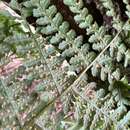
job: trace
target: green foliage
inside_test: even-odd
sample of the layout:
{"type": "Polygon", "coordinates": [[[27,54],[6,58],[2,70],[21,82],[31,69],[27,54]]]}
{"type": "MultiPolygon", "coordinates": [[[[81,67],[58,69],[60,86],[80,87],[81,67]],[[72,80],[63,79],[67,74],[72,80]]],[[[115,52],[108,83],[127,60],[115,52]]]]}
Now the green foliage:
{"type": "MultiPolygon", "coordinates": [[[[103,10],[103,15],[111,17],[111,28],[116,31],[110,31],[109,27],[103,23],[100,27],[96,21],[91,9],[84,4],[83,0],[63,0],[64,6],[68,6],[70,10],[73,14],[67,14],[71,15],[79,28],[86,31],[86,35],[77,35],[77,32],[68,19],[66,22],[63,13],[52,0],[24,0],[19,2],[18,0],[11,0],[10,6],[21,15],[20,21],[12,16],[9,13],[1,11],[0,18],[0,56],[1,60],[0,77],[0,116],[0,129],[37,130],[128,130],[130,123],[130,114],[129,110],[130,100],[129,70],[130,58],[130,51],[129,47],[130,37],[130,27],[129,20],[123,21],[120,17],[119,10],[117,11],[115,1],[109,0],[104,0],[94,1],[98,9],[101,11],[103,10]],[[15,58],[22,58],[21,64],[12,71],[9,63],[13,61],[9,57],[13,55],[17,56],[13,59],[15,62],[15,58]],[[31,30],[33,23],[36,31],[31,30]]],[[[126,5],[126,9],[125,13],[129,17],[129,0],[122,0],[126,5]]]]}
{"type": "Polygon", "coordinates": [[[125,12],[129,19],[130,17],[130,8],[129,1],[128,0],[124,0],[122,1],[126,4],[126,8],[127,10],[125,12]]]}
{"type": "Polygon", "coordinates": [[[2,13],[1,15],[0,13],[0,35],[1,33],[0,38],[0,58],[4,57],[5,55],[6,54],[11,53],[15,53],[19,55],[24,55],[30,50],[32,45],[28,44],[31,42],[31,38],[28,37],[22,29],[22,27],[20,27],[21,23],[15,22],[15,19],[14,18],[10,16],[6,16],[2,13]]]}
{"type": "MultiPolygon", "coordinates": [[[[38,2],[40,3],[33,3],[33,1],[31,1],[33,6],[37,7],[37,8],[33,10],[33,16],[37,18],[37,20],[36,22],[38,26],[37,28],[39,29],[36,29],[42,33],[42,34],[46,35],[46,37],[47,39],[49,34],[49,43],[55,46],[58,46],[58,50],[59,48],[62,52],[61,56],[65,58],[71,57],[78,53],[80,53],[81,56],[82,54],[82,60],[86,62],[85,64],[87,65],[94,59],[95,55],[95,53],[93,52],[89,54],[89,49],[86,53],[85,51],[85,55],[81,52],[80,48],[82,48],[83,40],[82,36],[76,36],[76,32],[72,29],[69,28],[69,24],[67,21],[63,21],[63,17],[62,17],[61,13],[57,12],[57,10],[55,6],[50,4],[50,1],[48,0],[46,2],[44,0],[40,1],[38,2]],[[91,57],[88,59],[92,59],[89,61],[90,60],[86,60],[85,56],[87,57],[91,57]]],[[[24,4],[27,8],[26,3],[28,6],[28,2],[25,2],[24,4]]],[[[89,46],[88,43],[85,43],[84,46],[89,46]]],[[[75,62],[71,62],[72,66],[74,66],[75,62]]],[[[75,67],[71,67],[70,70],[74,70],[75,67]]],[[[70,60],[73,61],[75,60],[70,60]]]]}

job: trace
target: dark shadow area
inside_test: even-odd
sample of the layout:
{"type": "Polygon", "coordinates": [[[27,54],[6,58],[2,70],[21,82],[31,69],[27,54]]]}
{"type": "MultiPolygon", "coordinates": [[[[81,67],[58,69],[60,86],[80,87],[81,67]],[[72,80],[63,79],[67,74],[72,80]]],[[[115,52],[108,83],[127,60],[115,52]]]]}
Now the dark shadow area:
{"type": "Polygon", "coordinates": [[[74,14],[70,11],[69,6],[68,8],[65,4],[64,6],[63,0],[51,0],[51,3],[55,5],[57,8],[59,13],[60,12],[64,18],[64,20],[69,22],[70,26],[70,28],[74,29],[75,30],[77,35],[83,35],[85,39],[85,40],[89,38],[86,36],[86,30],[84,29],[79,28],[78,24],[75,22],[74,18],[74,14]]]}
{"type": "Polygon", "coordinates": [[[114,3],[115,1],[116,10],[119,15],[120,13],[120,18],[124,21],[128,20],[128,18],[126,14],[125,13],[126,9],[126,5],[124,4],[122,0],[113,0],[114,3]]]}
{"type": "Polygon", "coordinates": [[[11,0],[2,0],[5,2],[9,3],[11,0]]]}
{"type": "Polygon", "coordinates": [[[96,2],[95,4],[94,0],[83,0],[83,1],[89,12],[93,17],[94,21],[96,21],[100,27],[103,23],[103,16],[99,9],[96,7],[96,2]]]}
{"type": "Polygon", "coordinates": [[[36,27],[36,20],[38,19],[32,16],[30,16],[26,18],[29,23],[33,26],[36,27]]]}

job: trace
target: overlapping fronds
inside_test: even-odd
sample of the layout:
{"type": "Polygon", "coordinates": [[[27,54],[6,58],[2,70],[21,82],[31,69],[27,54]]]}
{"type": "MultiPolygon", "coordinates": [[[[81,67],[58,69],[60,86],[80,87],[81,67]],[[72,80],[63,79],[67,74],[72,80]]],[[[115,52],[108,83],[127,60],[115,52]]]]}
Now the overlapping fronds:
{"type": "Polygon", "coordinates": [[[76,28],[81,29],[81,34],[72,25],[71,21],[65,19],[64,10],[59,9],[56,1],[48,0],[22,0],[24,1],[11,0],[8,6],[15,10],[20,15],[19,19],[12,16],[2,11],[0,18],[0,50],[1,65],[0,72],[0,102],[1,106],[0,111],[0,128],[4,129],[33,130],[114,130],[129,130],[130,114],[129,110],[130,100],[129,91],[130,93],[129,78],[130,50],[129,47],[130,37],[129,8],[130,4],[128,0],[123,0],[124,6],[126,6],[125,15],[127,18],[124,20],[122,16],[119,3],[111,0],[88,1],[78,0],[64,0],[59,2],[64,8],[69,10],[70,14],[68,14],[74,21],[76,24],[76,28]],[[93,12],[94,8],[88,6],[93,4],[97,6],[95,7],[106,17],[108,21],[99,25],[93,12]],[[110,26],[106,24],[110,22],[110,26]]]}

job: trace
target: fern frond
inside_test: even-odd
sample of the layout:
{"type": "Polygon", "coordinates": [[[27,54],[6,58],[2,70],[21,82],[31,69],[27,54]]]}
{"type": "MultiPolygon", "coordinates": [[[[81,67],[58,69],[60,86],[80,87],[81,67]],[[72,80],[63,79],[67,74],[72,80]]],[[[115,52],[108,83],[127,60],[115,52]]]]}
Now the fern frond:
{"type": "MultiPolygon", "coordinates": [[[[8,15],[1,15],[0,28],[0,43],[2,50],[0,65],[1,65],[0,72],[1,81],[0,84],[0,101],[2,114],[2,118],[0,118],[0,128],[10,129],[31,130],[35,129],[38,130],[86,130],[95,130],[108,129],[110,130],[129,129],[129,112],[130,98],[129,94],[130,86],[127,78],[129,78],[128,67],[130,62],[129,39],[129,19],[125,24],[119,17],[119,13],[115,11],[115,1],[108,1],[104,0],[89,2],[92,4],[103,7],[105,10],[101,15],[107,15],[112,17],[112,21],[111,26],[117,30],[117,35],[113,30],[110,32],[109,27],[103,25],[99,26],[95,19],[94,13],[90,14],[90,12],[95,10],[87,7],[83,0],[64,0],[63,2],[59,1],[43,0],[25,0],[21,1],[15,0],[11,0],[10,6],[17,11],[21,16],[22,22],[16,22],[19,20],[9,19],[8,15]],[[74,16],[74,20],[71,24],[68,18],[66,22],[63,14],[69,12],[62,12],[58,4],[60,3],[67,10],[66,6],[68,6],[70,15],[74,16]],[[18,57],[23,59],[17,67],[11,68],[11,66],[18,57]],[[77,24],[76,27],[81,29],[80,35],[77,34],[72,24],[75,20],[77,24]],[[34,33],[30,24],[34,25],[36,30],[34,33]],[[81,36],[86,29],[86,35],[81,36]]],[[[102,11],[103,11],[100,7],[95,7],[102,11]]],[[[130,4],[125,0],[126,5],[130,4]]]]}
{"type": "Polygon", "coordinates": [[[130,17],[130,5],[128,4],[130,4],[128,0],[123,0],[123,1],[126,5],[126,10],[127,8],[126,12],[125,12],[129,19],[130,17]]]}

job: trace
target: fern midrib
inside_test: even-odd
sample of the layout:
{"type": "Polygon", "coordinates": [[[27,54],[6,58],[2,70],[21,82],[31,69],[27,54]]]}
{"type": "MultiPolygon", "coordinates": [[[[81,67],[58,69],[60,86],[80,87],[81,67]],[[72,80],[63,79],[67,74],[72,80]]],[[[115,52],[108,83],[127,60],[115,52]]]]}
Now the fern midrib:
{"type": "MultiPolygon", "coordinates": [[[[57,99],[60,97],[61,97],[65,94],[69,92],[71,89],[72,91],[72,88],[76,86],[78,84],[82,77],[93,64],[94,62],[95,64],[95,62],[107,49],[113,42],[118,36],[121,32],[122,31],[118,32],[118,33],[115,37],[109,44],[105,49],[104,47],[104,49],[97,57],[83,72],[81,74],[72,84],[61,93],[61,95],[54,99],[51,103],[47,104],[45,108],[41,108],[41,112],[39,113],[43,113],[45,110],[46,109],[50,107],[56,100],[57,99]]],[[[36,118],[38,118],[36,117],[40,114],[37,115],[30,120],[34,120],[36,118]]],[[[25,126],[31,123],[30,121],[24,124],[27,124],[25,126]]]]}
{"type": "Polygon", "coordinates": [[[80,50],[76,47],[73,46],[74,40],[70,40],[68,36],[59,30],[60,29],[56,26],[51,17],[48,16],[46,12],[42,7],[40,3],[39,1],[40,8],[44,11],[44,14],[43,15],[47,17],[48,17],[50,23],[54,25],[53,26],[57,29],[58,33],[60,33],[60,37],[61,36],[65,39],[66,39],[67,42],[68,40],[70,41],[66,43],[69,44],[71,47],[72,45],[72,48],[76,49],[76,51],[80,53],[82,57],[83,60],[87,63],[87,62],[84,56],[80,50]]]}
{"type": "Polygon", "coordinates": [[[118,124],[117,120],[114,120],[116,119],[112,117],[110,118],[111,117],[107,114],[109,113],[104,112],[107,110],[104,111],[98,107],[88,99],[87,98],[87,97],[82,96],[80,93],[80,91],[79,93],[77,89],[73,87],[72,89],[75,93],[76,94],[79,96],[88,103],[90,104],[88,105],[90,105],[100,112],[109,119],[115,123],[118,124]]]}
{"type": "MultiPolygon", "coordinates": [[[[123,30],[120,30],[110,43],[103,49],[100,53],[93,61],[94,62],[90,62],[92,63],[87,67],[86,68],[79,76],[80,77],[76,77],[78,78],[67,88],[61,93],[61,95],[56,98],[51,102],[52,103],[47,104],[45,108],[41,108],[41,109],[40,113],[44,111],[45,111],[45,109],[52,105],[56,100],[58,97],[60,97],[71,90],[72,90],[72,87],[77,85],[81,79],[83,75],[87,72],[88,68],[89,70],[95,62],[95,60],[96,62],[98,58],[109,48],[111,44],[113,44],[114,41],[118,36],[121,32],[123,30]]],[[[31,119],[32,120],[34,120],[39,114],[36,115],[36,116],[31,119]]],[[[26,125],[31,123],[29,122],[31,121],[25,123],[26,125]]]]}
{"type": "MultiPolygon", "coordinates": [[[[75,89],[75,85],[79,82],[75,83],[79,78],[81,79],[82,77],[81,75],[82,75],[82,73],[86,73],[88,69],[90,68],[95,62],[93,62],[93,64],[92,65],[90,64],[90,67],[88,69],[87,68],[82,72],[81,75],[77,78],[74,83],[72,83],[72,85],[69,86],[61,95],[62,96],[63,93],[65,92],[68,92],[68,90],[73,90],[73,87],[75,89]],[[74,86],[73,84],[75,84],[74,86]],[[86,69],[87,69],[87,70],[86,69]],[[81,77],[80,76],[81,76],[81,77]]],[[[114,43],[112,41],[114,41],[114,39],[116,39],[118,34],[119,35],[122,30],[120,32],[117,33],[117,35],[115,36],[116,38],[113,39],[109,44],[109,46],[107,46],[101,51],[102,54],[101,55],[99,54],[100,56],[98,57],[98,56],[93,61],[96,61],[110,47],[110,44],[114,43]],[[102,52],[103,52],[103,53],[102,52]]],[[[37,116],[42,113],[41,112],[45,111],[46,108],[48,108],[50,106],[49,103],[46,105],[46,107],[43,108],[43,105],[40,111],[40,113],[38,113],[37,115],[35,115],[35,117],[32,117],[32,119],[29,121],[31,123],[31,120],[34,121],[34,119],[36,119],[37,116]]],[[[50,104],[53,104],[58,97],[57,97],[50,104]]],[[[44,51],[41,49],[41,47],[38,48],[41,49],[41,52],[44,51]]],[[[48,65],[48,63],[46,63],[48,65]]],[[[97,109],[96,106],[95,107],[97,109]]],[[[77,94],[78,95],[79,93],[77,94]]],[[[90,102],[93,105],[92,103],[90,102]]],[[[38,44],[39,45],[39,43],[38,44]]],[[[44,56],[44,54],[43,55],[44,56]]],[[[26,21],[27,22],[27,21],[26,21]]],[[[31,31],[31,30],[30,31],[31,31]]],[[[35,35],[34,35],[35,36],[35,35]]],[[[99,109],[99,108],[98,108],[99,109]]],[[[28,121],[27,121],[28,122],[28,121]]],[[[114,122],[115,122],[115,121],[114,122]]]]}
{"type": "MultiPolygon", "coordinates": [[[[87,7],[83,7],[80,9],[79,7],[79,12],[74,13],[75,17],[77,14],[80,15],[84,20],[85,23],[85,19],[89,14],[90,16],[89,12],[88,12],[86,17],[84,19],[81,14],[83,9],[87,7]]],[[[102,43],[100,42],[95,43],[98,44],[96,43],[103,44],[101,43],[105,44],[106,43],[103,38],[99,35],[99,37],[98,35],[98,40],[103,42],[102,43]]],[[[97,25],[97,22],[93,20],[93,22],[89,25],[92,25],[90,26],[85,27],[87,28],[83,28],[86,30],[86,34],[88,31],[87,29],[91,28],[91,26],[93,26],[93,23],[96,23],[97,25]]],[[[95,35],[93,34],[98,33],[99,34],[98,31],[97,29],[92,35],[95,35]]],[[[78,10],[78,5],[75,4],[75,8],[76,6],[78,10]]],[[[81,23],[75,22],[79,25],[81,23]]],[[[69,9],[71,7],[69,4],[69,9]]],[[[107,35],[106,32],[105,35],[107,35]]],[[[103,25],[102,24],[102,26],[103,26],[103,25]]]]}
{"type": "MultiPolygon", "coordinates": [[[[30,26],[26,20],[25,15],[24,17],[24,13],[23,15],[21,11],[21,13],[23,18],[26,23],[27,26],[30,31],[30,32],[35,44],[36,44],[36,48],[37,47],[39,51],[41,56],[45,62],[51,75],[56,86],[56,89],[59,96],[60,93],[58,89],[59,85],[56,80],[55,81],[54,74],[52,72],[51,68],[47,62],[47,61],[41,48],[37,40],[30,27],[30,26]]],[[[44,42],[46,41],[41,41],[44,42]]],[[[45,51],[45,50],[44,49],[44,51],[45,51]]],[[[42,60],[42,62],[43,62],[43,61],[42,60]]]]}

